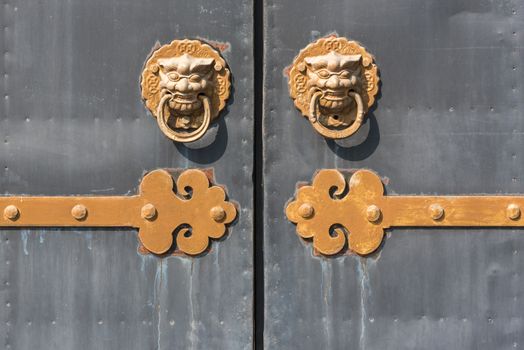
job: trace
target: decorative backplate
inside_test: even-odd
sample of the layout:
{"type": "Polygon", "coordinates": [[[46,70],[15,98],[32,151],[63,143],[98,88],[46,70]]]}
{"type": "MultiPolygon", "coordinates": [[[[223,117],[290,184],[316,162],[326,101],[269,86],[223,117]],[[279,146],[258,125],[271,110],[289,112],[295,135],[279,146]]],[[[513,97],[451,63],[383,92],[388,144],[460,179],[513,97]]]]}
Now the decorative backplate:
{"type": "Polygon", "coordinates": [[[230,93],[230,73],[225,61],[217,50],[209,45],[198,40],[185,40],[173,40],[170,44],[162,46],[153,53],[146,62],[141,79],[142,97],[147,107],[157,120],[159,127],[166,136],[175,141],[182,142],[189,142],[197,140],[205,134],[212,120],[216,118],[225,106],[230,93]]]}
{"type": "Polygon", "coordinates": [[[343,174],[336,169],[323,169],[315,175],[312,186],[304,186],[297,189],[296,199],[287,205],[286,212],[288,219],[297,225],[297,233],[304,238],[312,238],[314,248],[324,255],[333,255],[341,252],[347,243],[350,250],[362,255],[370,254],[379,247],[382,241],[385,229],[393,227],[524,227],[524,221],[521,217],[521,209],[524,205],[524,196],[415,196],[385,195],[383,183],[378,175],[368,170],[359,170],[352,175],[349,182],[349,192],[347,192],[347,183],[343,174]]]}
{"type": "Polygon", "coordinates": [[[191,169],[181,173],[175,185],[172,177],[166,170],[156,170],[149,173],[142,179],[138,195],[130,196],[31,197],[26,196],[12,197],[0,197],[0,208],[3,208],[3,215],[0,219],[0,227],[126,227],[139,228],[138,238],[147,251],[157,254],[166,253],[173,245],[173,236],[176,235],[176,248],[189,255],[195,255],[204,252],[208,248],[210,238],[218,239],[225,234],[225,225],[231,223],[236,217],[236,207],[226,200],[225,190],[221,187],[210,185],[210,180],[202,170],[191,169]]]}
{"type": "Polygon", "coordinates": [[[357,42],[341,37],[332,37],[322,38],[304,48],[295,59],[290,70],[289,84],[290,94],[294,101],[295,105],[310,122],[317,132],[328,138],[337,139],[349,137],[359,129],[364,120],[365,115],[374,103],[379,87],[378,69],[374,62],[373,56],[369,53],[357,42]]]}

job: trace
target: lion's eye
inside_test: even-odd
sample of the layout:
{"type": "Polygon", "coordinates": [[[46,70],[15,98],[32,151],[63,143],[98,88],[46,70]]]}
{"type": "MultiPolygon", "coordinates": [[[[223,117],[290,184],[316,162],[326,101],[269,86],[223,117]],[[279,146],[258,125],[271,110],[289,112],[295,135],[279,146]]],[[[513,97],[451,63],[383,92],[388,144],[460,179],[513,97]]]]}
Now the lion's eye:
{"type": "Polygon", "coordinates": [[[340,78],[344,79],[348,79],[350,78],[352,74],[348,71],[344,71],[340,73],[340,78]]]}
{"type": "Polygon", "coordinates": [[[195,83],[199,83],[201,81],[202,77],[200,75],[196,74],[192,74],[189,78],[189,81],[195,83]]]}
{"type": "Polygon", "coordinates": [[[173,81],[178,81],[180,79],[180,75],[179,74],[175,72],[172,72],[167,75],[170,80],[173,81]]]}
{"type": "Polygon", "coordinates": [[[324,69],[322,70],[320,70],[317,72],[318,76],[324,79],[325,79],[329,78],[330,74],[330,72],[324,69]]]}

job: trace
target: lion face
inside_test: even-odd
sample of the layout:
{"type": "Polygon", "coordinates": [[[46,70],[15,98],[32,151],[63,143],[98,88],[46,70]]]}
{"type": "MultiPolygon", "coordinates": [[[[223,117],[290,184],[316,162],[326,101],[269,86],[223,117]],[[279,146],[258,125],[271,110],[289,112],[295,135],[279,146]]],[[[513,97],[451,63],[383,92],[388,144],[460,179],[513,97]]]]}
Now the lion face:
{"type": "Polygon", "coordinates": [[[182,39],[173,41],[157,48],[146,61],[141,76],[141,91],[142,99],[156,121],[161,131],[170,139],[176,142],[186,143],[195,141],[202,137],[208,129],[210,124],[226,106],[226,102],[230,95],[231,75],[226,63],[219,50],[199,40],[182,39]]]}
{"type": "Polygon", "coordinates": [[[365,115],[373,104],[379,89],[379,83],[378,68],[374,62],[374,57],[362,46],[357,42],[333,35],[319,39],[303,48],[295,58],[292,65],[284,70],[284,74],[289,76],[289,91],[295,105],[318,133],[329,139],[343,139],[355,134],[363,123],[365,115]]]}
{"type": "Polygon", "coordinates": [[[191,122],[190,115],[201,108],[202,104],[198,96],[205,93],[212,85],[211,81],[215,60],[212,58],[197,58],[184,53],[182,56],[158,59],[160,85],[162,95],[168,94],[172,96],[169,102],[169,107],[174,114],[182,116],[179,127],[188,127],[191,122]]]}
{"type": "Polygon", "coordinates": [[[336,113],[348,107],[354,101],[349,96],[349,92],[357,90],[360,84],[361,64],[361,55],[343,55],[331,50],[328,54],[319,56],[307,57],[304,59],[307,69],[308,82],[307,86],[311,94],[320,91],[322,94],[319,99],[320,107],[324,109],[327,113],[336,113]]]}

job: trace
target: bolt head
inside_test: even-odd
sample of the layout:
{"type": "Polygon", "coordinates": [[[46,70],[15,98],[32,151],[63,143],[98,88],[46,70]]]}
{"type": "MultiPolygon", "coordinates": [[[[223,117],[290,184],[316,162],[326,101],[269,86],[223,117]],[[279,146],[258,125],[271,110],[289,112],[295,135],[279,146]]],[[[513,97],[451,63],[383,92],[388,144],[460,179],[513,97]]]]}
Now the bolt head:
{"type": "Polygon", "coordinates": [[[375,205],[370,205],[366,210],[366,214],[367,220],[371,222],[375,222],[379,220],[381,216],[381,211],[379,207],[375,205]]]}
{"type": "Polygon", "coordinates": [[[512,220],[517,220],[519,219],[521,215],[521,211],[519,206],[516,204],[512,203],[507,206],[506,213],[508,218],[512,220]]]}
{"type": "Polygon", "coordinates": [[[212,208],[211,207],[210,213],[211,217],[217,222],[219,222],[225,219],[226,215],[226,214],[225,210],[221,207],[220,206],[216,206],[212,208]]]}
{"type": "Polygon", "coordinates": [[[314,209],[312,205],[308,203],[303,203],[298,209],[298,213],[302,218],[306,219],[311,218],[314,214],[314,209]]]}
{"type": "Polygon", "coordinates": [[[7,219],[11,220],[15,220],[17,219],[19,215],[19,211],[17,207],[13,205],[8,205],[4,210],[4,217],[7,219]]]}
{"type": "Polygon", "coordinates": [[[429,208],[429,213],[431,217],[433,220],[437,220],[441,219],[444,215],[444,208],[439,204],[431,204],[429,208]]]}
{"type": "Polygon", "coordinates": [[[74,206],[71,211],[71,215],[77,220],[84,220],[87,216],[87,209],[84,205],[80,204],[78,204],[74,206]]]}
{"type": "Polygon", "coordinates": [[[156,217],[157,213],[156,207],[153,204],[149,203],[147,204],[145,204],[141,209],[141,217],[144,219],[148,220],[152,220],[156,217]]]}

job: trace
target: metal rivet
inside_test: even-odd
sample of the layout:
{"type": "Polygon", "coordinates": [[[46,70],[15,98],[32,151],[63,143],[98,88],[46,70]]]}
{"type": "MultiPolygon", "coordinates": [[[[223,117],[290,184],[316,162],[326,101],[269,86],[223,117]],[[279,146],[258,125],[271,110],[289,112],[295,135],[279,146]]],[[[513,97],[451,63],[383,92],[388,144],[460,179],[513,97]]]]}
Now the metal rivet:
{"type": "Polygon", "coordinates": [[[86,218],[87,214],[87,209],[84,205],[80,204],[78,204],[73,207],[71,211],[71,215],[77,220],[82,220],[86,218]]]}
{"type": "Polygon", "coordinates": [[[521,212],[520,207],[516,204],[512,204],[514,203],[507,205],[506,213],[508,218],[512,220],[516,220],[520,218],[521,214],[521,212]]]}
{"type": "Polygon", "coordinates": [[[216,207],[211,208],[210,213],[211,217],[216,221],[218,222],[222,221],[226,217],[226,213],[224,209],[223,208],[219,206],[214,206],[216,207]]]}
{"type": "Polygon", "coordinates": [[[147,220],[151,220],[155,218],[157,214],[157,211],[154,205],[150,203],[146,204],[141,208],[141,216],[142,218],[147,220]]]}
{"type": "Polygon", "coordinates": [[[17,219],[19,215],[19,211],[17,207],[13,205],[8,205],[4,210],[4,217],[7,219],[11,220],[15,220],[17,219]]]}
{"type": "Polygon", "coordinates": [[[381,215],[381,211],[379,207],[375,205],[369,205],[366,211],[366,216],[368,221],[373,222],[375,222],[379,220],[381,215]]]}
{"type": "Polygon", "coordinates": [[[430,215],[433,220],[438,220],[442,218],[444,214],[444,209],[441,205],[437,204],[432,204],[429,208],[429,213],[430,215]]]}
{"type": "Polygon", "coordinates": [[[314,209],[312,205],[307,203],[305,203],[301,205],[298,210],[298,214],[303,218],[307,219],[312,217],[314,213],[314,209]]]}

